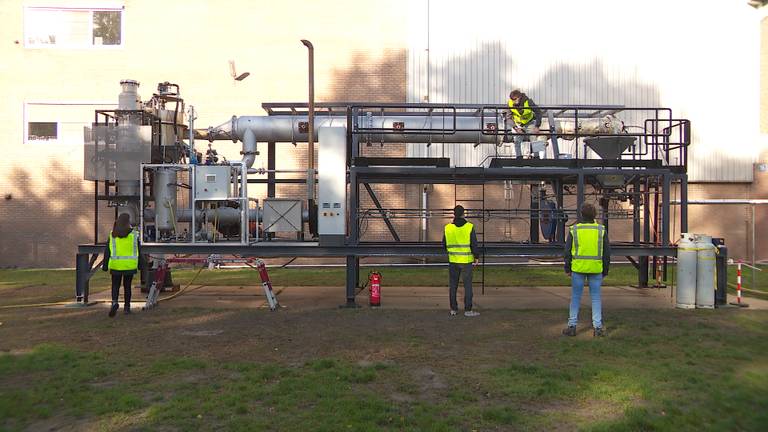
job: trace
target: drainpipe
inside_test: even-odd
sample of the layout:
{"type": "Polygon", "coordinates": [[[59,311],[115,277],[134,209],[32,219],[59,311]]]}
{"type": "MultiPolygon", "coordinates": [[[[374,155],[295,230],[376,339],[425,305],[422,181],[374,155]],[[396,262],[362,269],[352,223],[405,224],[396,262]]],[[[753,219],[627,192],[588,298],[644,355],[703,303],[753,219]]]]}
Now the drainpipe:
{"type": "Polygon", "coordinates": [[[308,87],[309,91],[308,98],[308,138],[307,169],[307,188],[308,204],[311,206],[314,200],[314,190],[315,186],[314,175],[314,49],[312,43],[305,39],[300,40],[308,49],[308,68],[309,82],[308,87]]]}

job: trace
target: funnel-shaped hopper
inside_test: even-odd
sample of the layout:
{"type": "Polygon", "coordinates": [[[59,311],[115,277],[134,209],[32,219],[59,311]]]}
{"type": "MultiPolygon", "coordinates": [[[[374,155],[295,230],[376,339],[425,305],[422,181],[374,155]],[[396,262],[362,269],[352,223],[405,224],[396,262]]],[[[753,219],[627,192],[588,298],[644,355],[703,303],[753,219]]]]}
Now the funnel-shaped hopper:
{"type": "Polygon", "coordinates": [[[623,152],[632,144],[636,141],[636,137],[630,136],[609,136],[605,137],[593,137],[584,139],[585,143],[596,153],[603,159],[618,159],[623,152]]]}

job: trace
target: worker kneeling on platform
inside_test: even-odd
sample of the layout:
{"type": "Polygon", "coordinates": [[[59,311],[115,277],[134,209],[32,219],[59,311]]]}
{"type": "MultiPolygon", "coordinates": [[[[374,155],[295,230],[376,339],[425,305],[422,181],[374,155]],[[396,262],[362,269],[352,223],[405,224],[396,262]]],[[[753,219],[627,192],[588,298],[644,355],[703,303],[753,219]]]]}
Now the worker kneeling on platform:
{"type": "Polygon", "coordinates": [[[588,283],[592,305],[592,320],[594,331],[594,336],[599,337],[605,335],[602,321],[601,292],[602,279],[608,274],[610,262],[610,246],[606,228],[595,222],[596,210],[592,204],[585,203],[581,206],[580,213],[581,221],[571,226],[565,247],[564,255],[565,261],[565,271],[572,279],[572,293],[570,305],[570,311],[567,328],[562,331],[565,336],[575,336],[580,304],[585,281],[588,283]]]}
{"type": "Polygon", "coordinates": [[[443,244],[447,251],[449,262],[449,285],[450,315],[454,316],[458,314],[457,293],[459,279],[462,278],[464,289],[464,315],[468,317],[478,316],[479,312],[472,310],[472,299],[473,295],[472,286],[472,274],[473,266],[478,264],[478,248],[477,237],[473,225],[464,219],[464,208],[458,204],[454,209],[454,220],[445,226],[443,240],[443,244]]]}

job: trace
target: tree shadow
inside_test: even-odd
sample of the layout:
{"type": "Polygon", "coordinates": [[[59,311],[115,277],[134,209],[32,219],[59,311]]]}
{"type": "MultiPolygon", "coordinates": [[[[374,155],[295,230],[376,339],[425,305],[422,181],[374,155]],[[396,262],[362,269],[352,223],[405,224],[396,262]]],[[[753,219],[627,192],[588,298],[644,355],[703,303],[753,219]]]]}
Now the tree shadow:
{"type": "MultiPolygon", "coordinates": [[[[12,169],[7,177],[9,181],[4,188],[3,199],[0,209],[0,267],[74,267],[77,244],[93,241],[94,198],[93,183],[82,180],[82,175],[57,161],[53,161],[40,171],[32,171],[18,166],[12,169]]],[[[99,234],[102,240],[112,225],[114,213],[102,207],[100,214],[101,220],[99,234]]]]}

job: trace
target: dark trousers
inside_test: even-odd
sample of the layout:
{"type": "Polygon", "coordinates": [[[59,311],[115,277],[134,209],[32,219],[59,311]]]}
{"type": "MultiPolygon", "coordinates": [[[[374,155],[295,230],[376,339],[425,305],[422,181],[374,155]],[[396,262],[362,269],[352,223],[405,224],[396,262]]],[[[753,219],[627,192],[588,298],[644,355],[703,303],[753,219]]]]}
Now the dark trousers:
{"type": "Polygon", "coordinates": [[[119,290],[122,281],[124,288],[124,295],[126,308],[130,308],[131,296],[131,287],[132,279],[134,275],[131,273],[120,273],[114,272],[111,274],[112,288],[112,303],[117,305],[119,297],[119,290]]]}
{"type": "Polygon", "coordinates": [[[472,300],[473,296],[472,281],[472,273],[473,267],[472,263],[463,264],[449,263],[449,297],[451,310],[458,310],[457,297],[457,290],[460,277],[462,279],[465,293],[464,298],[464,308],[468,311],[472,309],[472,300]]]}

